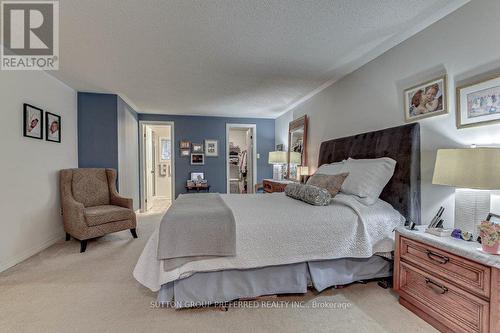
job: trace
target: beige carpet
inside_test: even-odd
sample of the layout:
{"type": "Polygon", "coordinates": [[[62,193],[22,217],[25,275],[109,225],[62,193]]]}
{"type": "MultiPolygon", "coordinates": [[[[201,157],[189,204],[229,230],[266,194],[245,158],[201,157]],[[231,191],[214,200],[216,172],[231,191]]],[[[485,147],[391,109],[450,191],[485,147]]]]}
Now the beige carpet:
{"type": "Polygon", "coordinates": [[[159,222],[161,215],[153,213],[140,215],[138,229],[139,239],[134,240],[128,231],[117,233],[89,242],[86,253],[80,254],[78,241],[60,242],[20,264],[0,274],[0,332],[7,332],[223,332],[227,331],[250,332],[274,332],[278,331],[297,332],[434,332],[433,328],[398,304],[396,298],[389,290],[385,290],[372,283],[365,285],[353,285],[343,289],[330,289],[320,294],[310,292],[304,296],[269,298],[257,308],[231,308],[227,313],[214,308],[178,311],[168,308],[155,308],[152,304],[155,300],[155,294],[138,284],[132,277],[132,271],[146,241],[153,229],[159,222]],[[283,308],[264,308],[263,305],[272,305],[279,301],[298,301],[301,308],[283,308]],[[312,308],[313,304],[346,304],[347,309],[312,308]]]}

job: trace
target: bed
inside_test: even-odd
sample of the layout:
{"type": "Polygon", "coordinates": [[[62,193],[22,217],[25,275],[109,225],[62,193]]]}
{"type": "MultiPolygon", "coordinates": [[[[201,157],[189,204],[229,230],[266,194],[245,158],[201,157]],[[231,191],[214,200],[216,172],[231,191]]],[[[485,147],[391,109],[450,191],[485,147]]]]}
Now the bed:
{"type": "Polygon", "coordinates": [[[392,274],[392,264],[388,259],[394,246],[393,229],[408,219],[420,224],[420,140],[418,123],[323,142],[320,147],[319,166],[340,161],[349,158],[361,159],[387,157],[394,159],[397,163],[394,175],[385,188],[376,204],[366,207],[348,195],[340,194],[335,197],[331,205],[322,207],[314,206],[289,198],[282,193],[245,195],[220,195],[233,212],[236,223],[236,256],[210,258],[189,262],[179,267],[167,270],[157,256],[159,232],[155,231],[149,240],[134,270],[134,276],[142,285],[158,293],[158,301],[179,308],[201,306],[270,294],[305,293],[309,285],[320,291],[331,286],[347,284],[359,280],[387,277],[392,274]]]}

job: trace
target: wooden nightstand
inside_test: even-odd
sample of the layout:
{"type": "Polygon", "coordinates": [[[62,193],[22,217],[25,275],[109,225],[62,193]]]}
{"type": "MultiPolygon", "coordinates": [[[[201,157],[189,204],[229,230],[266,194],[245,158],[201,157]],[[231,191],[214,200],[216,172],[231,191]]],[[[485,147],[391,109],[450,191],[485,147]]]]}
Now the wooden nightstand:
{"type": "Polygon", "coordinates": [[[500,333],[500,256],[489,255],[478,250],[481,246],[478,242],[468,242],[448,237],[440,237],[424,233],[422,227],[417,231],[410,231],[404,228],[398,228],[396,235],[396,249],[394,267],[394,289],[400,296],[399,303],[404,306],[442,332],[493,332],[500,333]]]}
{"type": "Polygon", "coordinates": [[[263,187],[265,192],[267,193],[280,192],[284,192],[285,188],[288,184],[293,183],[293,181],[286,180],[282,180],[264,179],[263,182],[263,187]]]}

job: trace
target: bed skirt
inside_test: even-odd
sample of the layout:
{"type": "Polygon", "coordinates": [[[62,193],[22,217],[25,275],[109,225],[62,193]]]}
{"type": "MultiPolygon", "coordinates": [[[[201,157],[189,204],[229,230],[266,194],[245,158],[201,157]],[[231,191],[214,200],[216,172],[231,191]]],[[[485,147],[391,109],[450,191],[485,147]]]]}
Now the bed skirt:
{"type": "Polygon", "coordinates": [[[243,298],[251,298],[265,295],[284,294],[297,294],[306,293],[308,286],[313,286],[318,292],[333,286],[349,284],[356,281],[388,277],[392,276],[392,262],[385,258],[378,256],[373,256],[369,258],[346,258],[322,261],[309,262],[244,270],[228,270],[213,272],[197,273],[187,278],[163,284],[156,299],[159,305],[180,308],[198,307],[224,303],[243,298]]]}

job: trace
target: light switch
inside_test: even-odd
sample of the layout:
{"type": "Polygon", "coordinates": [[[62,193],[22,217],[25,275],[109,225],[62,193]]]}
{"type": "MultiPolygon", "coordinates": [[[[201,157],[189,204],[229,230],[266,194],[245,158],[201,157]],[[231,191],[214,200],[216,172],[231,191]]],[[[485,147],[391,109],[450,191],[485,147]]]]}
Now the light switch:
{"type": "Polygon", "coordinates": [[[257,153],[257,159],[260,159],[260,155],[261,154],[257,153]]]}

